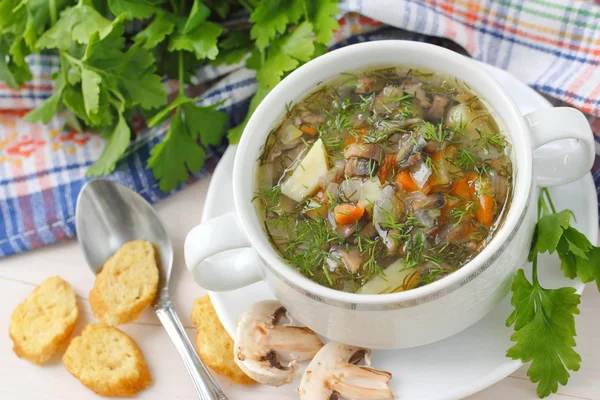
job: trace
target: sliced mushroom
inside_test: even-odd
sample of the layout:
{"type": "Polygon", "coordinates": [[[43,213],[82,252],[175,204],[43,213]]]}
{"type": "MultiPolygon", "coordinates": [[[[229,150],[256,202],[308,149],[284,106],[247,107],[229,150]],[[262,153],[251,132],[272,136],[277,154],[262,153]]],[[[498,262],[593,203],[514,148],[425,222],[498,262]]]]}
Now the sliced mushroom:
{"type": "Polygon", "coordinates": [[[285,308],[277,301],[264,301],[253,304],[240,315],[237,322],[234,344],[234,359],[237,365],[250,377],[260,383],[273,386],[278,386],[291,382],[298,367],[297,362],[311,359],[323,345],[316,334],[306,327],[277,325],[286,313],[285,308]]]}
{"type": "Polygon", "coordinates": [[[340,236],[344,239],[348,238],[349,237],[356,232],[356,224],[353,223],[349,224],[339,225],[335,226],[335,229],[340,236]]]}
{"type": "Polygon", "coordinates": [[[373,107],[373,111],[380,115],[385,114],[398,107],[398,100],[404,96],[404,92],[400,87],[388,85],[376,96],[374,102],[373,107]]]}
{"type": "Polygon", "coordinates": [[[321,349],[308,366],[302,377],[299,392],[301,400],[329,400],[335,394],[342,398],[359,400],[366,399],[376,399],[380,400],[393,399],[393,394],[388,383],[392,377],[391,373],[375,369],[368,366],[355,365],[370,354],[370,350],[345,345],[334,342],[330,342],[321,349]]]}
{"type": "Polygon", "coordinates": [[[383,132],[388,135],[394,132],[404,132],[407,128],[420,123],[424,121],[420,118],[408,118],[410,119],[398,120],[391,120],[385,119],[376,121],[375,126],[378,130],[383,132]]]}
{"type": "Polygon", "coordinates": [[[420,123],[423,122],[423,119],[419,118],[409,118],[400,122],[398,125],[400,128],[404,129],[420,123]]]}
{"type": "Polygon", "coordinates": [[[383,86],[383,82],[378,80],[376,77],[368,76],[364,76],[358,79],[357,86],[355,92],[359,94],[364,94],[373,92],[381,90],[383,86]]]}
{"type": "Polygon", "coordinates": [[[426,145],[427,143],[423,137],[414,133],[405,135],[405,137],[400,140],[398,152],[396,158],[398,164],[403,167],[407,167],[410,156],[420,152],[426,145]]]}
{"type": "Polygon", "coordinates": [[[326,118],[322,115],[320,115],[316,114],[311,111],[306,110],[301,112],[300,111],[299,118],[302,123],[311,125],[316,126],[320,125],[326,122],[326,118]]]}
{"type": "Polygon", "coordinates": [[[434,95],[433,103],[427,114],[428,118],[433,121],[437,123],[441,120],[444,114],[445,108],[448,103],[448,99],[442,96],[438,95],[434,95]]]}
{"type": "Polygon", "coordinates": [[[462,238],[467,231],[468,227],[467,222],[455,223],[450,222],[445,224],[440,227],[438,232],[435,238],[435,244],[439,244],[448,242],[451,243],[455,242],[462,238]]]}
{"type": "Polygon", "coordinates": [[[438,221],[438,217],[440,216],[440,209],[421,209],[414,212],[415,219],[422,227],[427,228],[431,228],[437,225],[438,221]]]}
{"type": "Polygon", "coordinates": [[[414,211],[426,209],[440,209],[445,206],[446,201],[444,195],[441,193],[434,193],[427,196],[421,192],[415,191],[405,198],[405,203],[414,211]]]}
{"type": "Polygon", "coordinates": [[[288,150],[283,152],[281,159],[281,163],[284,169],[291,170],[295,168],[301,161],[303,157],[306,152],[307,148],[306,144],[300,141],[296,146],[288,150]]]}
{"type": "Polygon", "coordinates": [[[409,80],[405,80],[402,85],[402,89],[403,89],[405,93],[413,95],[419,104],[420,107],[428,108],[433,106],[427,97],[425,92],[422,87],[422,82],[417,82],[409,80]]]}
{"type": "MultiPolygon", "coordinates": [[[[374,239],[378,234],[377,229],[376,231],[375,227],[372,222],[370,222],[367,224],[360,230],[359,235],[362,238],[370,239],[374,239]]],[[[359,242],[359,238],[355,238],[354,243],[354,244],[358,244],[359,242]]]]}
{"type": "Polygon", "coordinates": [[[431,141],[427,141],[427,145],[425,146],[423,150],[427,153],[432,154],[436,152],[440,149],[440,145],[441,146],[439,142],[434,140],[429,140],[431,141]]]}
{"type": "Polygon", "coordinates": [[[350,273],[355,274],[359,270],[363,263],[363,258],[359,250],[355,247],[351,247],[347,249],[338,247],[333,247],[330,252],[330,255],[335,261],[339,261],[338,264],[341,263],[350,273]]]}
{"type": "Polygon", "coordinates": [[[350,177],[363,177],[370,176],[375,174],[377,170],[377,165],[376,161],[364,158],[350,158],[347,162],[344,171],[345,176],[350,177]]]}
{"type": "Polygon", "coordinates": [[[347,159],[354,157],[361,158],[370,159],[380,161],[382,154],[382,150],[380,146],[376,144],[370,143],[353,143],[344,149],[344,158],[347,159]]]}

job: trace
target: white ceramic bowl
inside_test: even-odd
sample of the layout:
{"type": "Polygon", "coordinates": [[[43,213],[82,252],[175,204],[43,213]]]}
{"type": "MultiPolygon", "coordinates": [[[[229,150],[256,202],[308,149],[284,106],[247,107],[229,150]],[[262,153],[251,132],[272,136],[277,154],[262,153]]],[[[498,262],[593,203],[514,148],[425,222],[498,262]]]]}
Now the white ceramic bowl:
{"type": "Polygon", "coordinates": [[[297,69],[272,90],[255,111],[247,125],[236,154],[233,176],[235,211],[195,227],[185,239],[185,260],[197,283],[209,290],[218,291],[235,289],[264,279],[276,296],[295,318],[318,333],[338,342],[371,348],[404,348],[426,344],[448,337],[472,325],[493,309],[508,294],[511,278],[526,259],[536,218],[538,185],[546,186],[566,183],[579,178],[590,170],[594,159],[594,144],[592,132],[584,115],[572,108],[545,109],[522,116],[514,102],[498,82],[472,60],[446,49],[423,43],[404,41],[378,41],[349,46],[322,56],[297,69]],[[270,131],[280,123],[289,103],[296,103],[320,85],[344,72],[371,67],[386,67],[396,65],[408,65],[430,69],[456,77],[469,85],[476,94],[486,101],[512,144],[514,192],[510,207],[503,224],[489,243],[473,260],[449,276],[425,286],[404,292],[381,295],[369,295],[346,293],[321,286],[305,277],[284,262],[271,246],[263,230],[252,201],[255,191],[256,161],[270,131]],[[533,160],[533,149],[555,140],[572,139],[564,153],[546,155],[533,160]],[[209,257],[225,251],[232,251],[232,256],[215,261],[209,257]]]}

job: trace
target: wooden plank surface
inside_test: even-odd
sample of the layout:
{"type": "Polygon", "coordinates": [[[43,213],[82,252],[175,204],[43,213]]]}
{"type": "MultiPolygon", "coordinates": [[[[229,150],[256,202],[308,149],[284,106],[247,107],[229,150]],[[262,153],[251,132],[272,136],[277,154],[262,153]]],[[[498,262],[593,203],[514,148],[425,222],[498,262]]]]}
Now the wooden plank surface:
{"type": "MultiPolygon", "coordinates": [[[[8,322],[12,311],[31,291],[38,284],[49,276],[59,275],[74,285],[82,312],[76,335],[86,323],[94,321],[87,300],[94,278],[86,264],[76,242],[73,240],[0,260],[0,329],[6,333],[0,336],[0,400],[15,400],[100,399],[77,382],[63,367],[59,356],[54,357],[45,367],[38,367],[16,357],[11,350],[13,344],[8,337],[8,322]]],[[[158,204],[157,209],[165,222],[175,248],[174,274],[171,289],[175,307],[180,315],[190,337],[195,334],[190,317],[191,306],[195,298],[202,296],[205,292],[193,282],[183,263],[183,242],[188,231],[199,222],[209,179],[207,178],[158,204]]],[[[152,387],[142,393],[138,398],[163,400],[196,399],[194,390],[185,370],[170,340],[152,311],[147,309],[139,320],[122,328],[136,340],[146,357],[155,381],[152,387]]],[[[600,309],[600,296],[595,287],[589,286],[584,293],[580,315],[577,319],[578,333],[578,350],[584,359],[581,369],[572,376],[569,385],[551,398],[558,400],[581,399],[600,399],[600,341],[597,333],[600,329],[600,321],[597,314],[600,309]]],[[[493,386],[469,398],[475,400],[535,399],[535,386],[527,379],[525,367],[493,386]]],[[[241,387],[229,384],[225,379],[218,378],[230,399],[265,399],[267,393],[273,393],[271,388],[255,390],[250,395],[241,387]]]]}

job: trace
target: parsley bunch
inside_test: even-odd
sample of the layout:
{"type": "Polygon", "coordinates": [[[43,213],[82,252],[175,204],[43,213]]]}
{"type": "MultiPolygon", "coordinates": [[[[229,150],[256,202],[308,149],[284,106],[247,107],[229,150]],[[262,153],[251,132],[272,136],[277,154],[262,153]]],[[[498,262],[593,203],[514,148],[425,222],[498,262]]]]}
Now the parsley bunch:
{"type": "Polygon", "coordinates": [[[77,0],[0,0],[0,80],[15,89],[33,77],[24,58],[29,54],[50,51],[60,56],[60,71],[54,75],[55,89],[51,97],[26,116],[27,121],[48,123],[59,112],[71,127],[80,130],[85,127],[100,131],[108,141],[100,158],[88,170],[88,176],[104,175],[113,171],[118,161],[124,156],[132,136],[130,125],[133,115],[142,114],[151,128],[172,117],[169,129],[162,142],[153,149],[148,164],[163,191],[170,191],[203,166],[206,146],[220,144],[226,133],[228,118],[214,106],[202,107],[196,105],[200,99],[189,97],[184,88],[191,83],[196,70],[204,64],[236,64],[245,61],[247,67],[256,70],[259,87],[250,104],[248,115],[242,124],[229,130],[228,137],[231,143],[237,142],[250,115],[270,90],[287,74],[303,63],[323,53],[337,26],[337,0],[77,0]],[[179,79],[180,90],[176,99],[167,105],[167,95],[161,81],[163,77],[179,79]],[[247,11],[250,25],[243,27],[230,28],[226,21],[229,15],[236,11],[247,11]],[[134,34],[129,34],[130,27],[141,26],[134,34]]]}
{"type": "Polygon", "coordinates": [[[538,221],[536,226],[529,256],[529,260],[533,263],[532,278],[531,283],[526,277],[522,268],[518,271],[511,286],[512,296],[511,300],[514,310],[506,322],[507,327],[514,326],[515,332],[510,339],[517,343],[506,352],[508,357],[526,362],[532,361],[527,373],[533,383],[538,383],[537,394],[542,398],[556,392],[559,384],[566,385],[570,376],[569,371],[578,371],[582,359],[574,349],[576,332],[574,315],[579,314],[580,295],[571,287],[548,289],[542,287],[538,279],[538,254],[546,252],[557,253],[561,261],[561,268],[566,277],[571,278],[579,277],[584,283],[595,281],[600,291],[600,248],[592,245],[586,237],[569,224],[573,215],[570,210],[556,211],[548,190],[543,188],[538,203],[538,221]]]}

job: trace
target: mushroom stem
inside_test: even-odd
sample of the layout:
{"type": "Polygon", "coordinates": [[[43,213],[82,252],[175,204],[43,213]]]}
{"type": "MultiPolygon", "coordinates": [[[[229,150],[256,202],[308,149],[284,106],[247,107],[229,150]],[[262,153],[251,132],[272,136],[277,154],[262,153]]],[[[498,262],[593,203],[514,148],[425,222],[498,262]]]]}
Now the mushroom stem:
{"type": "Polygon", "coordinates": [[[268,344],[271,350],[278,352],[282,361],[289,361],[293,360],[300,361],[304,361],[312,358],[320,349],[323,345],[313,331],[306,327],[292,326],[274,326],[270,331],[268,337],[268,344]]]}
{"type": "Polygon", "coordinates": [[[360,366],[351,364],[347,364],[338,370],[330,384],[331,389],[340,394],[343,398],[352,399],[390,399],[394,397],[388,385],[391,375],[389,372],[379,370],[365,366],[360,366]]]}
{"type": "Polygon", "coordinates": [[[382,371],[366,366],[359,366],[355,364],[363,359],[367,360],[371,350],[356,347],[343,345],[338,343],[330,342],[319,351],[305,371],[302,378],[299,390],[301,400],[329,400],[332,396],[355,400],[380,400],[393,399],[393,394],[389,387],[388,383],[392,376],[389,372],[382,371]]]}

